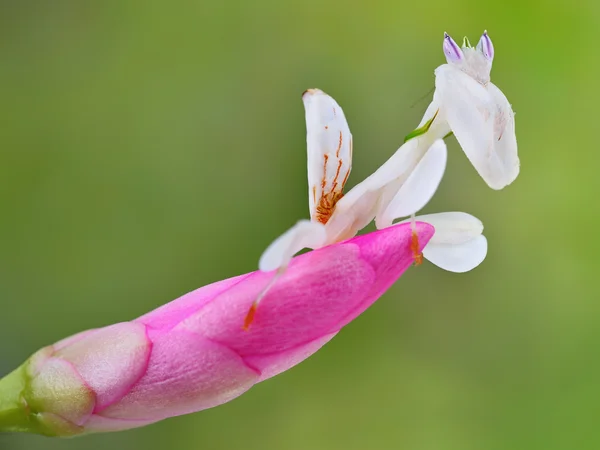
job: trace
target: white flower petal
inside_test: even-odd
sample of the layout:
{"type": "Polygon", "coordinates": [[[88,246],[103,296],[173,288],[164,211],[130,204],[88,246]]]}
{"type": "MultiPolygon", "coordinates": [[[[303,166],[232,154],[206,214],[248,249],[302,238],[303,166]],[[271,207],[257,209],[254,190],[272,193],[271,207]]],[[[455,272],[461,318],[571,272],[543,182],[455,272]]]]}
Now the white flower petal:
{"type": "Polygon", "coordinates": [[[482,234],[484,228],[482,222],[477,218],[467,213],[461,212],[446,212],[417,216],[415,220],[428,223],[434,226],[435,232],[429,242],[435,244],[461,244],[474,239],[478,236],[482,234]]]}
{"type": "Polygon", "coordinates": [[[441,268],[450,272],[461,273],[469,271],[476,267],[485,259],[487,252],[487,241],[485,236],[481,235],[476,238],[467,242],[460,244],[437,244],[429,242],[423,250],[423,256],[432,263],[441,268]]]}
{"type": "Polygon", "coordinates": [[[301,220],[272,243],[269,246],[262,255],[259,261],[259,270],[267,272],[287,266],[296,253],[305,248],[310,248],[314,249],[325,245],[326,235],[325,227],[321,224],[317,222],[311,222],[307,220],[301,220]]]}
{"type": "Polygon", "coordinates": [[[352,137],[343,110],[333,98],[322,91],[317,89],[309,89],[303,95],[303,101],[305,106],[307,134],[309,201],[310,216],[312,220],[326,223],[333,211],[333,207],[342,195],[343,189],[351,170],[352,160],[352,137]]]}
{"type": "Polygon", "coordinates": [[[411,215],[423,208],[430,200],[435,193],[441,181],[446,166],[447,156],[447,151],[446,146],[443,140],[438,139],[432,145],[412,172],[401,186],[382,214],[376,218],[377,228],[383,228],[391,225],[394,219],[411,215]]]}
{"type": "MultiPolygon", "coordinates": [[[[507,136],[506,143],[498,144],[505,138],[497,132],[499,122],[508,124],[507,133],[514,132],[514,125],[511,130],[508,117],[513,113],[507,109],[505,104],[498,104],[497,91],[489,90],[470,76],[458,69],[446,64],[436,68],[436,92],[439,96],[447,121],[463,150],[477,171],[490,187],[494,189],[501,189],[512,182],[518,173],[518,168],[515,172],[516,140],[512,140],[513,136],[507,136]]],[[[518,157],[516,163],[518,167],[518,157]]]]}

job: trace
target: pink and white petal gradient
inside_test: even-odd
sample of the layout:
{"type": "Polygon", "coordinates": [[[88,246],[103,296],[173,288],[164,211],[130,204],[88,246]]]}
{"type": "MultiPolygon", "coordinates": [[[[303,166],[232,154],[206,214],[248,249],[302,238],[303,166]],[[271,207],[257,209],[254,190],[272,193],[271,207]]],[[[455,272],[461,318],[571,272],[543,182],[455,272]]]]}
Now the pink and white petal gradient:
{"type": "MultiPolygon", "coordinates": [[[[225,280],[198,289],[135,320],[77,334],[35,354],[28,362],[28,385],[24,397],[38,418],[48,413],[58,417],[78,433],[113,431],[138,427],[170,417],[190,413],[222,404],[240,395],[257,383],[287,370],[310,356],[331,339],[346,325],[373,304],[414,262],[411,224],[400,224],[298,256],[261,302],[249,331],[241,329],[249,307],[274,274],[259,271],[225,280]]],[[[421,250],[434,234],[433,226],[418,222],[416,227],[421,250]]]]}

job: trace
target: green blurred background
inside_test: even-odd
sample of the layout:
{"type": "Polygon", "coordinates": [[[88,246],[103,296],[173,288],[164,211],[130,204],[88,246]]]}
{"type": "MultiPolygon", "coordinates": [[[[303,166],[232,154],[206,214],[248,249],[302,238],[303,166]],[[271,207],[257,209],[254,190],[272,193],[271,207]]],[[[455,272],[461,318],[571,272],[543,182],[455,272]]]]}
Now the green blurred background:
{"type": "Polygon", "coordinates": [[[595,235],[600,226],[597,127],[600,3],[595,0],[549,2],[545,0],[381,2],[230,0],[62,2],[64,1],[0,1],[0,202],[3,218],[0,222],[0,376],[13,369],[35,350],[80,330],[130,319],[204,284],[255,269],[263,248],[298,219],[307,216],[305,128],[301,92],[315,86],[333,95],[343,107],[354,135],[355,160],[350,186],[362,180],[388,158],[419,121],[430,99],[434,68],[443,63],[442,40],[444,30],[459,40],[466,33],[474,43],[486,27],[497,48],[492,78],[514,105],[522,169],[517,182],[499,193],[487,188],[451,137],[449,166],[440,190],[426,211],[466,210],[484,220],[490,248],[486,262],[472,272],[456,276],[426,264],[410,271],[375,305],[308,361],[221,407],[127,432],[58,441],[29,435],[0,436],[1,450],[199,449],[294,450],[408,449],[413,450],[600,449],[600,301],[598,278],[600,238],[595,235]]]}

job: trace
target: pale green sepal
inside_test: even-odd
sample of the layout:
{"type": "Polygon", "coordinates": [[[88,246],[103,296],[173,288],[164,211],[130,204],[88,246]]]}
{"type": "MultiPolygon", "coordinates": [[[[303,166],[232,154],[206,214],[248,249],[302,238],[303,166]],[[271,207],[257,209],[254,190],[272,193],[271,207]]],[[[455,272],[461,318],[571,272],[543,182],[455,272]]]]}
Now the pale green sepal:
{"type": "Polygon", "coordinates": [[[15,432],[37,434],[52,437],[68,437],[84,433],[84,429],[61,417],[51,412],[40,410],[37,399],[31,398],[32,390],[31,368],[30,364],[33,357],[17,369],[0,380],[0,433],[8,433],[15,432]]]}

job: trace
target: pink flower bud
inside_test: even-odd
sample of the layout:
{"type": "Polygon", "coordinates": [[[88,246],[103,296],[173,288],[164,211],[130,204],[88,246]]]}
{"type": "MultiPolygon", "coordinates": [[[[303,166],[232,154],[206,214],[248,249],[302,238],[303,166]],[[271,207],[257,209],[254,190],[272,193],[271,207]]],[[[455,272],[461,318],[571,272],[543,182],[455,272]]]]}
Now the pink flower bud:
{"type": "MultiPolygon", "coordinates": [[[[284,275],[276,282],[260,303],[249,331],[241,329],[249,307],[274,274],[259,271],[224,280],[198,289],[135,320],[80,333],[39,351],[23,366],[0,382],[0,394],[15,400],[12,409],[0,410],[0,430],[32,431],[49,435],[69,435],[134,428],[167,418],[216,406],[234,399],[257,383],[287,370],[313,354],[347,324],[363,312],[385,292],[414,261],[411,226],[407,222],[301,255],[293,259],[284,275]],[[18,386],[11,391],[7,386],[18,386]]],[[[420,251],[433,235],[433,226],[419,222],[416,226],[420,251]]]]}

